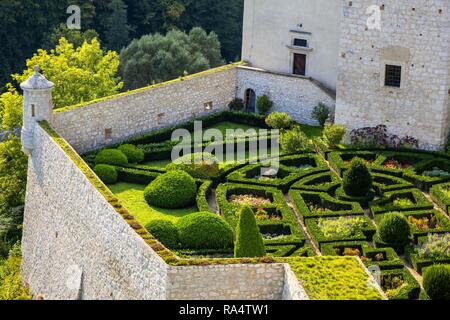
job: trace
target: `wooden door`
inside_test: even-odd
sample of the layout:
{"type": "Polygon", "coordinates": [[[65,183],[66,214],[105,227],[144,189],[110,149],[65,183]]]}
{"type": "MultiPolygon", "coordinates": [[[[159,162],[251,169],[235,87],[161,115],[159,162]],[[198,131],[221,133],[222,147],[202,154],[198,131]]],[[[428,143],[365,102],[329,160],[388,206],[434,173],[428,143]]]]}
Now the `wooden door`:
{"type": "Polygon", "coordinates": [[[297,75],[301,75],[305,76],[306,74],[306,55],[304,54],[300,54],[294,53],[294,60],[293,73],[297,75]]]}

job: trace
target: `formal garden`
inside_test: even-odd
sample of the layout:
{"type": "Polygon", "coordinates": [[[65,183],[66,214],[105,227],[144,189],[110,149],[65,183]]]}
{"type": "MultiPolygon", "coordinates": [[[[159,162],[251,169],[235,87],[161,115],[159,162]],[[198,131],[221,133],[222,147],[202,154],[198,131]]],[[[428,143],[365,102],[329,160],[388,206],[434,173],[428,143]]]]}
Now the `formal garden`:
{"type": "MultiPolygon", "coordinates": [[[[177,256],[188,259],[207,258],[245,258],[269,256],[290,263],[294,272],[305,277],[305,287],[311,297],[320,299],[349,298],[376,298],[373,292],[363,296],[346,296],[327,286],[320,274],[321,268],[330,268],[336,256],[357,256],[371,271],[376,270],[381,287],[389,299],[437,299],[450,298],[450,157],[446,153],[419,151],[415,138],[390,136],[382,126],[357,130],[349,133],[350,143],[342,144],[345,128],[325,123],[323,128],[297,124],[285,113],[273,113],[267,116],[233,111],[225,111],[200,118],[204,128],[213,128],[225,133],[227,129],[255,129],[252,134],[227,136],[224,140],[205,139],[193,143],[193,150],[200,151],[186,154],[172,162],[171,151],[178,142],[170,141],[174,129],[188,129],[193,135],[194,121],[158,130],[126,142],[86,154],[84,159],[140,224],[177,256]],[[271,170],[267,164],[273,155],[254,159],[248,149],[252,143],[269,148],[274,139],[280,142],[279,170],[271,170]],[[214,145],[234,146],[240,143],[245,145],[245,160],[218,161],[213,153],[214,145]],[[279,129],[279,133],[261,136],[254,133],[269,128],[279,129]],[[312,259],[308,264],[317,273],[306,273],[301,257],[312,259]],[[329,256],[329,260],[314,260],[316,256],[329,256]]],[[[357,273],[352,266],[351,259],[347,268],[335,265],[336,273],[358,279],[357,273]]]]}

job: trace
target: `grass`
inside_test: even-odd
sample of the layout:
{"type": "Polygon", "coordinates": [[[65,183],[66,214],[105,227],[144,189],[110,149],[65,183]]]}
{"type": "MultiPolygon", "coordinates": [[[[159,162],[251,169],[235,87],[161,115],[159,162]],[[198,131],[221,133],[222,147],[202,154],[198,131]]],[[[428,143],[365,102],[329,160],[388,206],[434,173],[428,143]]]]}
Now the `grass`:
{"type": "Polygon", "coordinates": [[[121,182],[116,184],[108,186],[110,189],[121,202],[130,212],[136,219],[136,220],[144,226],[153,220],[160,219],[171,220],[169,221],[175,222],[183,216],[193,213],[198,212],[198,210],[196,206],[176,210],[157,208],[148,205],[144,198],[143,193],[146,186],[144,185],[121,182]]]}
{"type": "Polygon", "coordinates": [[[302,130],[307,136],[307,137],[311,139],[311,138],[318,137],[322,136],[322,132],[323,128],[319,126],[313,126],[301,124],[300,126],[302,130]]]}
{"type": "Polygon", "coordinates": [[[293,258],[288,258],[284,260],[289,264],[309,296],[313,300],[379,300],[384,298],[381,295],[375,288],[371,288],[368,284],[368,276],[362,267],[354,257],[327,257],[293,258]]]}

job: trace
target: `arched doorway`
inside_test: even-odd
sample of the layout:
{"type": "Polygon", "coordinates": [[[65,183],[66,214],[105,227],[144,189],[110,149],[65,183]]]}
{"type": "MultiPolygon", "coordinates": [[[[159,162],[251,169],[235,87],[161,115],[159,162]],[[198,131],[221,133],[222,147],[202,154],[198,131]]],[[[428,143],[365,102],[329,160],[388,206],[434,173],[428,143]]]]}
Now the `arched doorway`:
{"type": "Polygon", "coordinates": [[[254,90],[249,88],[245,92],[245,111],[250,112],[256,112],[256,95],[254,90]]]}

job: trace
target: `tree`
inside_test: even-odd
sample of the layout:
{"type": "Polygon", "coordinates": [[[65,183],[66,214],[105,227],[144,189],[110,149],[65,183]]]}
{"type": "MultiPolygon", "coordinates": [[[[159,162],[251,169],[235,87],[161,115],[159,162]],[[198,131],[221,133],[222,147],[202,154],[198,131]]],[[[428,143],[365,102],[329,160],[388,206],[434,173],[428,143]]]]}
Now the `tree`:
{"type": "Polygon", "coordinates": [[[19,83],[25,80],[34,73],[33,67],[38,64],[42,71],[49,80],[55,83],[55,88],[53,91],[53,101],[56,108],[73,105],[85,101],[89,101],[117,93],[122,88],[122,84],[116,75],[119,64],[119,58],[117,53],[113,51],[104,52],[101,48],[98,39],[93,39],[90,43],[86,42],[80,47],[75,49],[73,45],[64,38],[61,38],[58,46],[49,52],[45,50],[39,49],[35,55],[26,61],[27,69],[21,74],[16,74],[12,77],[19,83]]]}
{"type": "Polygon", "coordinates": [[[179,77],[185,74],[190,74],[202,71],[223,64],[220,54],[220,44],[215,33],[208,34],[199,28],[193,28],[189,34],[176,30],[169,31],[165,36],[158,34],[148,35],[144,36],[138,40],[134,40],[130,45],[121,52],[121,57],[120,72],[123,77],[126,89],[133,89],[179,77]]]}
{"type": "Polygon", "coordinates": [[[44,48],[49,49],[53,48],[58,45],[61,38],[65,38],[69,42],[76,48],[80,47],[85,41],[90,42],[95,38],[99,37],[98,33],[94,29],[89,29],[83,32],[79,30],[73,29],[68,29],[66,24],[61,24],[55,27],[51,33],[47,35],[46,39],[44,39],[44,48]]]}
{"type": "Polygon", "coordinates": [[[318,121],[318,122],[322,127],[324,126],[326,121],[329,117],[330,113],[330,109],[324,104],[323,103],[319,103],[313,110],[312,115],[313,118],[318,121]]]}
{"type": "Polygon", "coordinates": [[[355,157],[351,162],[348,170],[344,173],[343,180],[343,188],[346,194],[350,196],[361,197],[368,195],[368,194],[372,188],[373,180],[371,175],[368,169],[366,164],[363,159],[355,157]]]}
{"type": "Polygon", "coordinates": [[[305,133],[301,129],[299,126],[294,126],[293,129],[286,131],[281,133],[280,140],[280,146],[283,152],[287,154],[292,154],[304,151],[308,146],[309,140],[305,133]]]}
{"type": "Polygon", "coordinates": [[[129,36],[130,28],[127,22],[127,7],[122,0],[112,0],[108,5],[109,14],[105,22],[105,30],[106,28],[105,38],[108,48],[116,51],[120,51],[123,47],[127,45],[129,41],[129,36]]]}
{"type": "Polygon", "coordinates": [[[234,257],[239,258],[262,257],[266,255],[265,247],[264,246],[264,242],[256,222],[255,216],[250,206],[245,206],[240,209],[238,216],[238,222],[236,230],[236,239],[234,251],[234,257]]]}
{"type": "Polygon", "coordinates": [[[9,131],[16,129],[21,127],[22,121],[23,102],[23,98],[11,84],[7,84],[7,92],[3,93],[0,97],[0,130],[9,131]]]}

